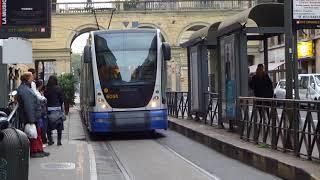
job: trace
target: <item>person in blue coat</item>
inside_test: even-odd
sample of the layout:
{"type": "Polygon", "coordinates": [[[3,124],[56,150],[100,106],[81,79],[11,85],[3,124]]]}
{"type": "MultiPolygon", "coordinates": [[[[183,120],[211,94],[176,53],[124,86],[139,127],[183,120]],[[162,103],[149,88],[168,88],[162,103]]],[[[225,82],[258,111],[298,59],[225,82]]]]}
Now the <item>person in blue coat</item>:
{"type": "MultiPolygon", "coordinates": [[[[19,104],[19,111],[18,109],[19,116],[19,120],[24,124],[34,124],[37,126],[38,121],[41,115],[41,107],[38,99],[37,96],[31,88],[31,84],[34,78],[31,72],[25,72],[21,77],[21,85],[18,87],[17,92],[17,100],[19,104]]],[[[49,153],[43,151],[43,146],[41,138],[41,132],[40,128],[37,128],[37,133],[38,135],[36,139],[34,139],[30,138],[30,156],[33,157],[42,157],[49,156],[49,153]]]]}

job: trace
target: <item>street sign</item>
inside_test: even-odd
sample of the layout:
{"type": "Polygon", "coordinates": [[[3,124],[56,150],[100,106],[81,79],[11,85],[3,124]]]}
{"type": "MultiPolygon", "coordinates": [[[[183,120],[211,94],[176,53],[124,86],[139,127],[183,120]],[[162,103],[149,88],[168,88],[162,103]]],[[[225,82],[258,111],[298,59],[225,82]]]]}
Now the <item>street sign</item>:
{"type": "Polygon", "coordinates": [[[293,26],[297,29],[313,29],[320,28],[320,1],[318,0],[293,0],[293,26]]]}
{"type": "Polygon", "coordinates": [[[0,47],[1,51],[0,56],[0,64],[31,64],[33,63],[32,54],[32,44],[30,40],[22,38],[16,37],[12,38],[11,38],[0,40],[0,47]],[[18,49],[19,53],[16,53],[18,49]]]}
{"type": "Polygon", "coordinates": [[[51,34],[51,0],[29,0],[25,1],[17,0],[0,0],[0,38],[5,39],[9,37],[39,38],[50,38],[51,34]]]}

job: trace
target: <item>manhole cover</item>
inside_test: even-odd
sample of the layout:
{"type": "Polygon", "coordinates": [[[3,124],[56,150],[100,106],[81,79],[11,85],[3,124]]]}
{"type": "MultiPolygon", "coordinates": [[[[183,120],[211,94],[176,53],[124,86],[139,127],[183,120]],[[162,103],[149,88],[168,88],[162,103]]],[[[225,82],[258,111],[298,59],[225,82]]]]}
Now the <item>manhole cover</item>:
{"type": "Polygon", "coordinates": [[[57,170],[57,169],[66,170],[70,170],[75,169],[75,164],[73,163],[63,162],[65,163],[42,163],[41,166],[42,169],[48,169],[48,170],[52,169],[57,170]]]}

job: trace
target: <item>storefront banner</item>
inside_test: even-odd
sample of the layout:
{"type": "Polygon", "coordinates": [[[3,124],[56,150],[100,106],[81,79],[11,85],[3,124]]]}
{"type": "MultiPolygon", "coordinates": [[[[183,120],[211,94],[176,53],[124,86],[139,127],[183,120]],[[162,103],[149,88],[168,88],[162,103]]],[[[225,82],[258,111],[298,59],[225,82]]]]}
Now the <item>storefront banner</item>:
{"type": "Polygon", "coordinates": [[[293,0],[293,22],[294,26],[298,29],[305,28],[320,28],[320,1],[318,0],[293,0]]]}

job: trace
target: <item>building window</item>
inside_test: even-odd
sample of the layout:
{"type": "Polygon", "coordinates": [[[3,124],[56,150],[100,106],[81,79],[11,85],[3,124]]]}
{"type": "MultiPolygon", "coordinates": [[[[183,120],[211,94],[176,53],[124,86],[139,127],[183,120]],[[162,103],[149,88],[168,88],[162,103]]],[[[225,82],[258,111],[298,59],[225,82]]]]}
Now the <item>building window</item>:
{"type": "Polygon", "coordinates": [[[276,38],[272,37],[270,38],[269,39],[269,44],[271,47],[275,45],[275,39],[276,38]]]}
{"type": "Polygon", "coordinates": [[[302,30],[298,30],[298,39],[302,39],[303,37],[303,31],[302,30]]]}
{"type": "Polygon", "coordinates": [[[309,33],[310,31],[310,37],[315,37],[316,33],[315,34],[315,29],[310,29],[309,33]]]}
{"type": "Polygon", "coordinates": [[[278,41],[278,45],[284,44],[284,35],[282,34],[283,35],[278,35],[277,37],[278,41]]]}
{"type": "Polygon", "coordinates": [[[248,55],[248,66],[252,66],[254,63],[254,59],[255,59],[254,55],[248,55]]]}

